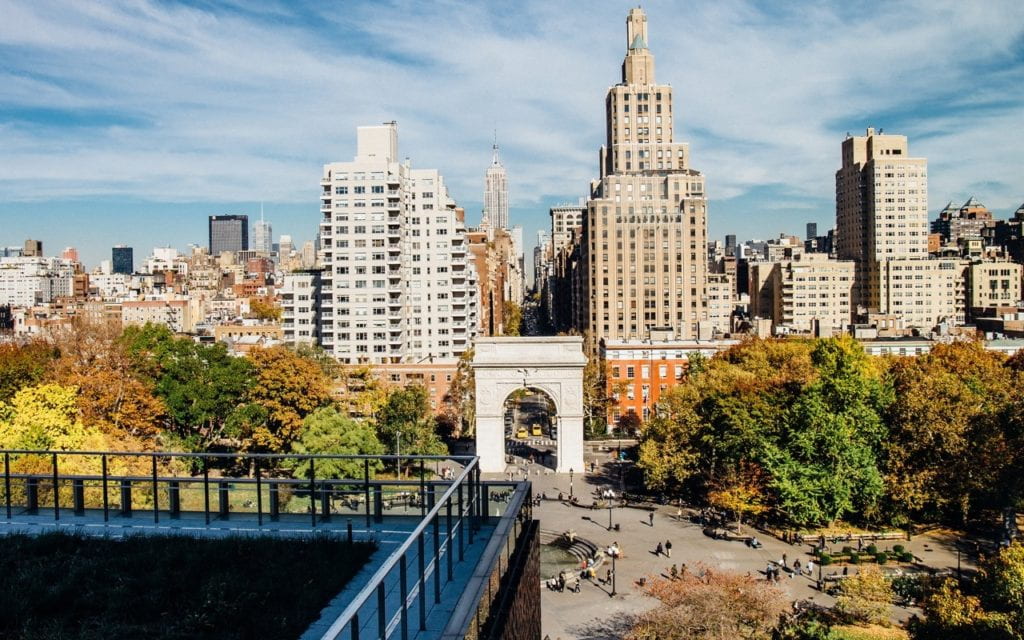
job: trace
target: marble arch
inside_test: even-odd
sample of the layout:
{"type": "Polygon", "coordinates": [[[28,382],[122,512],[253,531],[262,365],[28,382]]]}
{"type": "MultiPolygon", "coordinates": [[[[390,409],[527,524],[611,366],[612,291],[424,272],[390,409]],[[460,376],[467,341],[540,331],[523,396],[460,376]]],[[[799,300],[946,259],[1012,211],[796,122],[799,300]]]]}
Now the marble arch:
{"type": "Polygon", "coordinates": [[[502,414],[505,401],[515,390],[527,387],[539,389],[548,395],[554,403],[559,427],[557,441],[557,473],[568,473],[570,469],[583,471],[583,372],[587,359],[583,352],[583,340],[579,337],[526,337],[480,338],[475,341],[473,364],[476,388],[476,446],[482,472],[505,472],[505,434],[502,414]]]}

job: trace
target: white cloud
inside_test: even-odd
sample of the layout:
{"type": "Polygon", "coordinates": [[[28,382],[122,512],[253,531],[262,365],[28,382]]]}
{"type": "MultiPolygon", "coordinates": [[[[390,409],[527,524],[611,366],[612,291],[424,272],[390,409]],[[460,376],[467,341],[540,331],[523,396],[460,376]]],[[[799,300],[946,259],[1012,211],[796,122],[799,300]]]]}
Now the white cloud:
{"type": "MultiPolygon", "coordinates": [[[[625,45],[625,7],[602,2],[579,6],[535,0],[506,7],[479,3],[368,3],[296,7],[286,3],[216,13],[164,3],[0,2],[0,41],[7,65],[0,78],[0,113],[50,109],[128,116],[124,125],[58,127],[0,121],[0,200],[14,201],[103,194],[173,201],[309,201],[314,219],[319,164],[353,156],[355,126],[394,119],[400,122],[401,151],[418,166],[441,168],[458,200],[479,203],[492,129],[497,128],[517,208],[584,194],[597,171],[597,149],[604,139],[603,100],[607,86],[616,82],[625,45]]],[[[673,84],[678,102],[676,138],[691,141],[692,163],[708,175],[713,232],[715,217],[773,236],[772,225],[793,224],[778,209],[788,207],[798,216],[830,202],[842,136],[871,125],[910,135],[912,152],[930,157],[932,203],[985,183],[990,192],[974,194],[992,207],[1014,208],[1024,197],[1021,172],[1023,86],[1021,46],[1024,4],[1013,2],[919,2],[915,3],[821,4],[777,14],[744,2],[689,4],[654,2],[647,6],[659,81],[673,84]],[[770,185],[786,197],[759,206],[751,194],[770,185]]],[[[545,225],[546,212],[538,210],[527,231],[545,225]]]]}

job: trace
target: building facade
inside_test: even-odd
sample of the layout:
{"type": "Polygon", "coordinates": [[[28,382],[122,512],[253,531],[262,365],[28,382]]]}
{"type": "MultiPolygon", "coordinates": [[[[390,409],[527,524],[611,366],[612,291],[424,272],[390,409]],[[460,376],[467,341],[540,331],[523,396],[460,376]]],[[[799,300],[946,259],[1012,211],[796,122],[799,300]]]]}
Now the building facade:
{"type": "Polygon", "coordinates": [[[133,248],[123,245],[119,245],[112,248],[111,253],[111,269],[113,274],[120,274],[129,275],[134,272],[134,267],[133,248]]]}
{"type": "Polygon", "coordinates": [[[629,11],[626,24],[627,52],[622,67],[622,81],[607,91],[606,106],[607,141],[600,151],[600,178],[593,183],[584,218],[581,250],[585,273],[582,283],[586,305],[579,329],[590,334],[592,351],[599,340],[642,340],[649,336],[652,329],[670,329],[677,338],[695,338],[699,322],[709,320],[705,301],[707,200],[703,175],[690,167],[688,144],[673,141],[673,91],[670,85],[656,84],[653,54],[649,51],[647,17],[640,8],[629,11]]]}
{"type": "Polygon", "coordinates": [[[248,221],[248,215],[225,215],[223,216],[209,216],[208,230],[210,255],[217,256],[224,252],[237,252],[249,250],[248,221]]]}
{"type": "Polygon", "coordinates": [[[484,205],[483,218],[488,223],[480,226],[488,226],[499,229],[509,229],[509,210],[507,173],[505,167],[501,164],[497,142],[494,143],[492,161],[485,174],[484,205]]]}
{"type": "Polygon", "coordinates": [[[323,269],[322,280],[320,341],[326,352],[344,363],[398,363],[457,359],[468,347],[477,330],[477,296],[475,276],[467,254],[463,211],[456,207],[438,170],[416,169],[398,160],[397,124],[357,128],[357,154],[353,161],[325,164],[321,181],[320,263],[323,269]]]}
{"type": "Polygon", "coordinates": [[[254,224],[252,250],[261,253],[270,255],[273,251],[273,243],[272,224],[264,220],[261,214],[261,219],[254,224]]]}

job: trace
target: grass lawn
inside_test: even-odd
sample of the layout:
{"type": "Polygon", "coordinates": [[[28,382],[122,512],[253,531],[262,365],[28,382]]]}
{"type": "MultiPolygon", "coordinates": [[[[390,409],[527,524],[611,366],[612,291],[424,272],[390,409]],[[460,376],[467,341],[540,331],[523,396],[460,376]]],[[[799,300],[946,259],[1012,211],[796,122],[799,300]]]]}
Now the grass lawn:
{"type": "Polygon", "coordinates": [[[241,639],[245,638],[296,639],[368,559],[375,547],[372,543],[350,543],[324,536],[296,539],[253,537],[205,538],[141,535],[118,539],[53,533],[42,535],[0,535],[0,638],[61,640],[124,639],[183,640],[187,638],[241,639]]]}

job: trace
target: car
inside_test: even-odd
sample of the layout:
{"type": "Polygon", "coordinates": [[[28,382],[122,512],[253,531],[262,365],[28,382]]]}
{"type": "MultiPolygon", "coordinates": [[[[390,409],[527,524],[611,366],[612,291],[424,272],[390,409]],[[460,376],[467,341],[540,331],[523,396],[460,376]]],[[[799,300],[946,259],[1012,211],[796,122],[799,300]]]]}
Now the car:
{"type": "Polygon", "coordinates": [[[519,427],[516,433],[516,439],[525,439],[528,437],[528,433],[525,427],[519,427]]]}
{"type": "Polygon", "coordinates": [[[531,429],[532,436],[538,437],[543,435],[541,427],[538,423],[533,423],[531,429]]]}

